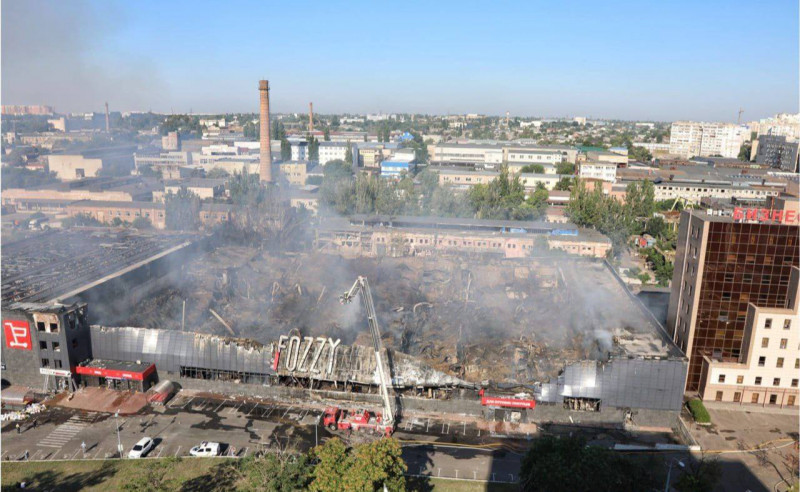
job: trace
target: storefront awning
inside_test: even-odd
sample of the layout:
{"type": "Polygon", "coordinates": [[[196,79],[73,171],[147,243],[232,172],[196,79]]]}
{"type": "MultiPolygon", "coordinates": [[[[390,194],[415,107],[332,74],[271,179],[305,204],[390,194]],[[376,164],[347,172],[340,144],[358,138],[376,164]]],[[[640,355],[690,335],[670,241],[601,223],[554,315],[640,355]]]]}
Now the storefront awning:
{"type": "Polygon", "coordinates": [[[75,367],[75,372],[81,375],[102,377],[112,379],[120,379],[142,381],[146,379],[151,373],[155,371],[155,364],[120,361],[98,360],[97,359],[75,367]]]}

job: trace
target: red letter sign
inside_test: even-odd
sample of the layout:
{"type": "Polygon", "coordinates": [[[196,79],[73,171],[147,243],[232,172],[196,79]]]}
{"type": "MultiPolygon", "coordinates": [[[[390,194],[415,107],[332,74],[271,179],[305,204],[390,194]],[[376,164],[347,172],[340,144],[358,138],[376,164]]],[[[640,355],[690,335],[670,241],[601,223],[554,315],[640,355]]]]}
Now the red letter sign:
{"type": "Polygon", "coordinates": [[[32,350],[31,333],[30,334],[29,323],[26,321],[11,320],[3,322],[6,345],[9,348],[21,350],[32,350]]]}

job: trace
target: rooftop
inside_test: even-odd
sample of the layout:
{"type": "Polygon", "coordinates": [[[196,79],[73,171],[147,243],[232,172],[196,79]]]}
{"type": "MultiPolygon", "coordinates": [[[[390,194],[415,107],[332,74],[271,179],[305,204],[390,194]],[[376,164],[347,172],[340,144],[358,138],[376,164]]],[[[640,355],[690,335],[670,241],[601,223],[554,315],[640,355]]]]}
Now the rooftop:
{"type": "Polygon", "coordinates": [[[78,294],[102,281],[108,280],[142,264],[147,263],[170,252],[187,247],[203,237],[197,234],[144,233],[127,229],[121,230],[105,228],[78,228],[64,231],[51,230],[30,238],[2,245],[2,306],[17,302],[55,302],[78,294]]]}

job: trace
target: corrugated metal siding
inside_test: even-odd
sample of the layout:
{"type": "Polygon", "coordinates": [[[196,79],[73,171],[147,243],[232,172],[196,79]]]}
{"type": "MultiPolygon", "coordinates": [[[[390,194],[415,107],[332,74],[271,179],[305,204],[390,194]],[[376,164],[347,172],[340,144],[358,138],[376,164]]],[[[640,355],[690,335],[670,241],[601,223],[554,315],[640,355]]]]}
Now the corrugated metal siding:
{"type": "Polygon", "coordinates": [[[538,400],[556,403],[562,402],[564,397],[599,398],[604,405],[617,407],[644,408],[662,410],[679,410],[682,403],[684,382],[687,369],[686,361],[678,360],[633,359],[615,359],[605,363],[589,361],[581,362],[567,366],[561,375],[542,385],[538,400]]]}
{"type": "Polygon", "coordinates": [[[149,362],[154,363],[158,371],[179,372],[181,366],[265,374],[275,374],[271,367],[272,353],[270,346],[247,346],[234,340],[213,336],[193,333],[141,328],[91,326],[92,334],[91,338],[93,357],[99,359],[149,362]]]}

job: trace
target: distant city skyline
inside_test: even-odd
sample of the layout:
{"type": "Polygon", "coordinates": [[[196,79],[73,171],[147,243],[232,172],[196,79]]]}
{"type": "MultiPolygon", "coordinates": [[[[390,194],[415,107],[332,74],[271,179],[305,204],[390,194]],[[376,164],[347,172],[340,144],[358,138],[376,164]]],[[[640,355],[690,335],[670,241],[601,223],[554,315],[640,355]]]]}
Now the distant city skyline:
{"type": "Polygon", "coordinates": [[[112,110],[193,113],[258,112],[258,79],[270,79],[273,113],[306,112],[310,100],[319,113],[375,113],[480,114],[549,117],[582,116],[604,119],[667,121],[692,120],[735,122],[741,106],[743,123],[780,113],[798,111],[798,2],[688,2],[656,3],[616,2],[612,5],[588,2],[554,5],[531,2],[486,3],[408,2],[402,4],[233,2],[229,3],[56,1],[3,1],[2,7],[2,104],[47,104],[62,112],[100,111],[107,100],[112,110]]]}

